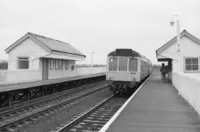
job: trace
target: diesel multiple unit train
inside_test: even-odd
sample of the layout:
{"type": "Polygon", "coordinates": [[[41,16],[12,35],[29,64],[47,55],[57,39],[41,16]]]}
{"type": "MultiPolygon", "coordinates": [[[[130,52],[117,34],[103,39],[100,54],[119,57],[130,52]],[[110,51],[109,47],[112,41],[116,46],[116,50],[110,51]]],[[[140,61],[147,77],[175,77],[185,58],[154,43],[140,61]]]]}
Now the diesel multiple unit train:
{"type": "Polygon", "coordinates": [[[115,94],[123,96],[123,95],[133,93],[138,85],[139,84],[146,78],[151,74],[152,70],[152,65],[151,61],[137,52],[131,49],[117,49],[114,51],[109,53],[107,57],[107,66],[106,79],[110,85],[111,87],[111,89],[114,93],[115,94]]]}

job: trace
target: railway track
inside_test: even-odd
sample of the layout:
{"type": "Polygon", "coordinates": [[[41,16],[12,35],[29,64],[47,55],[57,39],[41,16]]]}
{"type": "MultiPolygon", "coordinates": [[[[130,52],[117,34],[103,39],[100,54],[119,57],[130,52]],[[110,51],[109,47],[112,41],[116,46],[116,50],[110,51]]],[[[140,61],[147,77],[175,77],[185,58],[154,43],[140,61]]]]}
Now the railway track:
{"type": "Polygon", "coordinates": [[[54,130],[50,131],[53,132],[70,132],[83,131],[88,132],[86,131],[98,132],[109,120],[117,111],[124,103],[127,99],[125,98],[116,98],[113,96],[111,96],[101,102],[97,105],[84,113],[75,119],[71,122],[67,124],[62,124],[54,130]]]}
{"type": "Polygon", "coordinates": [[[86,85],[81,86],[67,90],[60,92],[59,92],[52,94],[44,96],[38,98],[32,99],[28,101],[22,102],[18,104],[14,104],[16,105],[6,107],[0,108],[0,116],[3,113],[14,110],[15,109],[21,108],[24,107],[29,106],[40,101],[51,100],[49,99],[58,98],[62,98],[62,94],[63,96],[67,96],[67,94],[70,94],[77,91],[78,89],[78,91],[82,89],[84,90],[85,89],[92,87],[97,86],[101,84],[106,83],[105,81],[101,81],[101,82],[94,83],[86,85]]]}
{"type": "Polygon", "coordinates": [[[106,82],[102,84],[97,86],[92,85],[89,86],[93,88],[87,88],[87,89],[84,87],[79,89],[77,88],[74,90],[69,91],[60,95],[54,96],[53,98],[49,98],[45,100],[44,100],[20,107],[15,109],[9,110],[5,112],[1,112],[0,115],[0,131],[13,131],[14,129],[15,128],[23,124],[27,124],[29,121],[33,121],[45,115],[47,115],[54,112],[55,111],[63,108],[68,106],[74,102],[75,102],[97,91],[105,89],[107,86],[106,82]]]}

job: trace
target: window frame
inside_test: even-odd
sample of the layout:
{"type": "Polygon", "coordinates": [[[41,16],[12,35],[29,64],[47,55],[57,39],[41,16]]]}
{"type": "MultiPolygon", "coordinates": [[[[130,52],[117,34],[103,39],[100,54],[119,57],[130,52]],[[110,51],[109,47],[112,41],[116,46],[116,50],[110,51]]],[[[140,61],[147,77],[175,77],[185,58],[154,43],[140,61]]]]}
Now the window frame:
{"type": "Polygon", "coordinates": [[[21,70],[25,70],[30,69],[30,57],[28,56],[18,56],[17,59],[17,69],[21,70]],[[20,68],[19,67],[19,58],[27,58],[28,62],[28,68],[24,68],[26,69],[22,68],[24,69],[20,68]]]}
{"type": "Polygon", "coordinates": [[[113,72],[119,71],[118,70],[119,57],[115,56],[110,56],[108,59],[108,63],[109,67],[108,65],[108,71],[113,72]],[[116,69],[117,70],[110,70],[110,59],[114,59],[112,58],[116,58],[116,64],[117,62],[116,69]]]}
{"type": "Polygon", "coordinates": [[[128,62],[129,60],[128,67],[128,71],[131,72],[137,72],[138,70],[138,58],[136,57],[129,57],[128,62]],[[137,61],[136,66],[136,70],[135,71],[131,71],[130,68],[130,60],[132,59],[136,59],[136,63],[137,61]]]}
{"type": "Polygon", "coordinates": [[[50,70],[54,70],[54,67],[55,59],[50,59],[50,70]]]}
{"type": "Polygon", "coordinates": [[[125,57],[122,56],[118,57],[118,67],[117,68],[119,72],[122,72],[129,71],[128,66],[129,57],[125,57]],[[120,58],[124,58],[123,59],[125,58],[126,60],[126,70],[120,70],[120,58]]]}
{"type": "MultiPolygon", "coordinates": [[[[200,72],[200,57],[186,57],[182,58],[184,59],[184,64],[183,62],[184,68],[184,72],[187,73],[196,73],[200,72]],[[186,59],[198,59],[198,70],[187,70],[186,67],[186,59]]],[[[191,66],[193,65],[191,64],[190,64],[191,66]]]]}
{"type": "Polygon", "coordinates": [[[65,60],[65,70],[69,70],[69,60],[65,60]]]}
{"type": "Polygon", "coordinates": [[[63,60],[60,60],[59,62],[60,66],[59,64],[60,67],[60,70],[64,69],[63,68],[63,60]]]}
{"type": "Polygon", "coordinates": [[[57,58],[55,61],[55,70],[59,70],[59,60],[57,58]]]}

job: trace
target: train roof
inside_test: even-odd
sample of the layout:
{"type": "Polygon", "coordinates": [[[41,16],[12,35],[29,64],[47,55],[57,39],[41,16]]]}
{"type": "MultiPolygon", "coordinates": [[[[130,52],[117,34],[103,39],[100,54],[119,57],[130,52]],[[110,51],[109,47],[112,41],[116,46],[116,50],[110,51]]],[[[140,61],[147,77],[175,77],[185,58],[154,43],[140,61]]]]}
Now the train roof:
{"type": "Polygon", "coordinates": [[[122,56],[129,57],[127,56],[138,57],[144,57],[137,52],[131,49],[117,49],[114,51],[109,53],[108,56],[122,56]]]}

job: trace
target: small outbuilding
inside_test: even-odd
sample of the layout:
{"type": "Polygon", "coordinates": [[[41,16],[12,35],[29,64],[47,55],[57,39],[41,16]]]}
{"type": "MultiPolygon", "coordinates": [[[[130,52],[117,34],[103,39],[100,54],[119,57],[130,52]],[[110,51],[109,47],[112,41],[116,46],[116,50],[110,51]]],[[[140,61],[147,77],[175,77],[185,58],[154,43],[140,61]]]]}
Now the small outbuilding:
{"type": "Polygon", "coordinates": [[[29,32],[10,46],[5,50],[8,55],[8,69],[9,73],[14,75],[10,75],[11,80],[14,80],[14,78],[24,78],[25,81],[27,77],[30,80],[44,80],[58,78],[66,77],[74,71],[76,61],[80,61],[85,59],[86,56],[79,51],[71,45],[67,43],[57,40],[39,35],[35,34],[29,32]]]}
{"type": "Polygon", "coordinates": [[[164,62],[164,61],[168,62],[168,65],[170,69],[170,71],[177,72],[179,72],[189,74],[194,74],[198,75],[200,72],[200,39],[199,39],[185,30],[183,30],[180,34],[180,38],[179,49],[181,50],[178,50],[177,38],[176,36],[168,42],[162,46],[158,49],[156,51],[157,60],[160,62],[164,62]]]}

